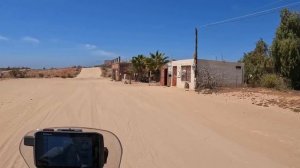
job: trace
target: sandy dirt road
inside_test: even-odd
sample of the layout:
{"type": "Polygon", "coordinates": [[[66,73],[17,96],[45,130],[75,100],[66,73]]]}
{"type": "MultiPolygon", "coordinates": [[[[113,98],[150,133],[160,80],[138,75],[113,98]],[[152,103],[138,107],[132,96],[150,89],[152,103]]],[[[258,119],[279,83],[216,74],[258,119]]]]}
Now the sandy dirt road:
{"type": "Polygon", "coordinates": [[[265,108],[256,106],[250,103],[223,96],[203,95],[172,88],[126,85],[116,82],[112,82],[107,79],[95,79],[100,70],[90,69],[84,69],[78,79],[21,79],[0,81],[0,168],[17,168],[26,167],[18,151],[19,142],[23,135],[29,130],[46,127],[72,125],[77,126],[92,127],[110,130],[118,135],[123,144],[124,154],[121,167],[126,168],[214,168],[219,167],[242,168],[263,168],[300,167],[300,115],[289,111],[274,107],[265,108]]]}
{"type": "Polygon", "coordinates": [[[79,79],[96,79],[101,77],[101,70],[98,68],[83,68],[80,73],[76,78],[79,79]]]}

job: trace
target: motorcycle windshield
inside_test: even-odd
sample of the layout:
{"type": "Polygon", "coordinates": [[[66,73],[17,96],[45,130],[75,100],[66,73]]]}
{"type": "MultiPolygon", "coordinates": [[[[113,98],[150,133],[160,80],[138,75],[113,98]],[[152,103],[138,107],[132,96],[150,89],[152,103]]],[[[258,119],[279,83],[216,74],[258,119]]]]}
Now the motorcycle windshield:
{"type": "MultiPolygon", "coordinates": [[[[118,168],[120,167],[122,155],[123,151],[121,143],[117,136],[111,132],[104,130],[90,128],[72,127],[56,127],[54,128],[48,128],[46,129],[62,130],[66,130],[70,129],[75,130],[80,130],[83,132],[89,132],[98,133],[102,135],[104,140],[104,145],[108,150],[108,155],[106,165],[105,163],[104,168],[118,168]]],[[[34,130],[29,132],[24,136],[24,137],[20,143],[19,150],[24,160],[29,168],[36,168],[34,158],[34,147],[32,146],[24,145],[28,142],[24,142],[26,136],[27,137],[34,137],[35,133],[42,130],[34,130]]]]}

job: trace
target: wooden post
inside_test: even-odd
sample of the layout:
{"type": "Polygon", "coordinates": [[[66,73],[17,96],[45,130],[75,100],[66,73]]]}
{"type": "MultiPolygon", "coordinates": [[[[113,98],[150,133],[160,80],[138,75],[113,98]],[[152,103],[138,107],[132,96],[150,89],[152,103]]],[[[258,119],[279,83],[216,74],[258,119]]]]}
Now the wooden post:
{"type": "Polygon", "coordinates": [[[196,90],[197,88],[196,89],[197,85],[198,69],[198,30],[199,29],[195,28],[195,46],[194,61],[194,79],[195,84],[194,86],[196,90]]]}

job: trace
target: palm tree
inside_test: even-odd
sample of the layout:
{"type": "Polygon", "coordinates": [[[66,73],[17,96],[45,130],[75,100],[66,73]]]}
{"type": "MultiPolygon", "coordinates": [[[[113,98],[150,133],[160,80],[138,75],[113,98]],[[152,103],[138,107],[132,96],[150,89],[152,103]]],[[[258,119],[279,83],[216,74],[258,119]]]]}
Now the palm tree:
{"type": "Polygon", "coordinates": [[[150,53],[150,57],[151,61],[149,61],[151,66],[149,70],[153,72],[154,76],[156,81],[158,81],[160,76],[160,70],[163,66],[169,62],[168,57],[165,56],[165,53],[162,53],[158,51],[154,52],[156,53],[150,53]]]}
{"type": "Polygon", "coordinates": [[[148,76],[150,81],[151,74],[154,75],[154,79],[157,81],[159,80],[160,74],[160,70],[165,64],[169,62],[168,60],[168,56],[167,58],[164,53],[159,53],[161,52],[157,51],[154,53],[150,53],[150,57],[145,57],[144,55],[140,55],[133,57],[131,61],[132,63],[133,68],[133,72],[137,73],[137,78],[140,82],[143,76],[144,77],[148,76]]]}
{"type": "Polygon", "coordinates": [[[133,70],[136,74],[137,72],[137,79],[140,80],[141,80],[142,77],[146,70],[146,57],[143,55],[139,55],[137,56],[132,58],[131,63],[132,61],[133,70]]]}

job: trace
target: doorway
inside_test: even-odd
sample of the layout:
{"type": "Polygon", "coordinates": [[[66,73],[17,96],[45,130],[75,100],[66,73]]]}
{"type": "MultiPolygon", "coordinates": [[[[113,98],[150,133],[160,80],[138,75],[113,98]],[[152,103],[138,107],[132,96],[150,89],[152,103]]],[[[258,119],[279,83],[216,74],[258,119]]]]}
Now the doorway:
{"type": "Polygon", "coordinates": [[[172,86],[177,86],[177,66],[173,66],[173,75],[172,82],[172,86]]]}
{"type": "Polygon", "coordinates": [[[163,78],[164,82],[163,85],[166,86],[167,86],[168,80],[168,69],[164,69],[164,80],[163,78]]]}

